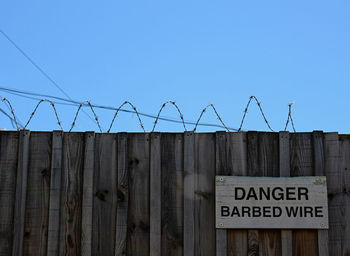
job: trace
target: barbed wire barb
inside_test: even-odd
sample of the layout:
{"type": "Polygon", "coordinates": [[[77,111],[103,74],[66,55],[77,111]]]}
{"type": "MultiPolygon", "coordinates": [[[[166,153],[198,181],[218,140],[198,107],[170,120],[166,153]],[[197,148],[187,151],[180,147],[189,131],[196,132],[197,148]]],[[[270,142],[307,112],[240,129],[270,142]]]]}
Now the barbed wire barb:
{"type": "Polygon", "coordinates": [[[164,103],[163,103],[162,107],[160,109],[156,118],[151,132],[154,132],[156,126],[159,119],[161,113],[165,106],[170,103],[171,104],[176,108],[180,116],[180,118],[181,120],[185,131],[187,131],[186,126],[185,124],[183,115],[176,103],[173,101],[168,101],[164,103]]]}
{"type": "Polygon", "coordinates": [[[87,104],[90,108],[92,112],[94,115],[95,120],[101,133],[102,133],[102,130],[99,122],[98,117],[95,112],[93,107],[90,102],[91,101],[85,100],[87,101],[84,101],[79,105],[77,110],[73,121],[70,129],[69,131],[70,133],[75,125],[76,121],[76,120],[78,116],[80,109],[81,111],[82,106],[87,104]]]}
{"type": "Polygon", "coordinates": [[[140,126],[141,126],[142,130],[146,133],[145,129],[139,114],[136,108],[133,104],[128,101],[124,101],[119,107],[116,111],[110,124],[110,126],[108,130],[107,129],[107,133],[110,133],[110,131],[116,118],[118,114],[118,113],[124,105],[128,104],[135,112],[138,118],[140,126]]]}
{"type": "Polygon", "coordinates": [[[54,111],[58,124],[63,132],[63,130],[64,130],[61,124],[61,122],[56,109],[55,106],[55,105],[51,100],[45,99],[41,99],[37,104],[35,108],[31,114],[30,117],[25,125],[23,129],[26,129],[36,112],[38,108],[41,104],[41,103],[46,102],[50,103],[50,104],[52,107],[54,111]]]}
{"type": "Polygon", "coordinates": [[[213,104],[210,104],[206,106],[202,111],[197,121],[193,130],[193,132],[195,132],[199,123],[199,122],[203,115],[209,107],[213,107],[212,108],[214,111],[217,117],[220,121],[221,123],[228,132],[230,132],[230,130],[224,123],[221,117],[220,117],[213,104]]]}
{"type": "Polygon", "coordinates": [[[13,117],[13,119],[16,125],[16,129],[19,130],[18,123],[15,115],[14,110],[10,102],[7,98],[2,98],[1,100],[2,102],[6,102],[8,105],[10,109],[11,113],[13,117]]]}
{"type": "Polygon", "coordinates": [[[293,120],[292,115],[292,105],[295,103],[293,102],[292,102],[288,104],[289,107],[288,116],[285,127],[284,131],[288,130],[287,129],[288,123],[289,125],[289,120],[291,121],[292,127],[294,132],[296,132],[296,131],[293,120]]]}
{"type": "Polygon", "coordinates": [[[249,100],[245,109],[244,112],[239,129],[238,128],[238,132],[239,130],[240,132],[243,125],[244,121],[248,111],[249,106],[253,98],[255,100],[263,117],[265,122],[270,130],[273,132],[275,131],[271,128],[271,127],[265,115],[261,106],[261,104],[255,96],[250,96],[249,100]]]}
{"type": "MultiPolygon", "coordinates": [[[[213,104],[209,104],[202,110],[198,119],[196,122],[186,122],[180,109],[174,101],[168,101],[162,104],[157,116],[153,116],[151,115],[138,112],[136,108],[133,104],[128,101],[122,103],[118,109],[110,107],[108,109],[116,110],[109,127],[106,133],[110,133],[115,120],[119,112],[119,111],[123,111],[136,114],[143,132],[147,132],[146,131],[140,116],[141,114],[146,116],[155,118],[151,132],[154,132],[159,120],[171,121],[173,122],[182,123],[185,132],[187,131],[186,124],[195,125],[193,131],[194,133],[199,125],[203,125],[219,127],[225,128],[228,132],[235,131],[241,131],[244,122],[247,115],[248,109],[253,99],[254,99],[257,104],[267,126],[272,132],[274,132],[269,123],[262,109],[261,104],[255,96],[250,96],[243,115],[240,125],[239,129],[230,128],[226,126],[222,119],[216,110],[213,104]],[[210,106],[214,111],[215,113],[221,124],[221,125],[208,124],[204,124],[200,123],[200,121],[206,111],[210,106]],[[161,117],[161,113],[167,104],[172,104],[177,110],[180,116],[181,121],[173,119],[169,119],[161,117]],[[122,107],[127,104],[130,105],[133,111],[122,109],[122,107]]],[[[26,129],[39,107],[43,102],[48,102],[53,109],[57,120],[57,122],[63,132],[62,122],[61,122],[54,102],[48,99],[40,99],[35,107],[28,120],[24,126],[18,122],[11,103],[7,98],[1,98],[1,101],[4,102],[11,112],[11,115],[5,113],[11,120],[11,122],[15,122],[16,128],[18,130],[22,129],[26,129]]],[[[69,132],[71,132],[75,125],[76,125],[76,121],[80,111],[84,105],[89,106],[89,107],[94,115],[98,128],[101,133],[103,132],[97,115],[94,109],[94,107],[98,108],[103,106],[96,105],[92,105],[89,101],[85,101],[81,103],[77,102],[78,108],[76,112],[69,132]]],[[[290,121],[294,132],[296,132],[294,121],[292,115],[292,107],[293,103],[289,103],[289,107],[288,116],[285,126],[285,131],[286,131],[290,121]]]]}

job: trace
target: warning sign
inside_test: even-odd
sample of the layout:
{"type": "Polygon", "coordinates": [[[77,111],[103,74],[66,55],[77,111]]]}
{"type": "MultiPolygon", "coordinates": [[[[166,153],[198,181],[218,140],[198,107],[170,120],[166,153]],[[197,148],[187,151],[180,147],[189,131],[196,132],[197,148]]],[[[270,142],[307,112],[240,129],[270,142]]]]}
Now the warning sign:
{"type": "Polygon", "coordinates": [[[229,176],[216,176],[216,227],[226,229],[228,228],[237,229],[328,229],[327,183],[326,178],[322,176],[304,177],[257,177],[229,176]]]}

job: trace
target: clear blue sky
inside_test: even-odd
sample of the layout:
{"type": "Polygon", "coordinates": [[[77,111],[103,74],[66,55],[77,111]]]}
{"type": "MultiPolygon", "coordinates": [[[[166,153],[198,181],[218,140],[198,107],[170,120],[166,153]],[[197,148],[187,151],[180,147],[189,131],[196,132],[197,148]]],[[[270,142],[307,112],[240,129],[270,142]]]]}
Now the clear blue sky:
{"type": "MultiPolygon", "coordinates": [[[[251,95],[257,96],[273,129],[283,131],[287,116],[289,102],[294,101],[293,116],[297,131],[323,130],[350,133],[349,103],[350,89],[350,1],[143,1],[1,1],[0,8],[0,28],[5,32],[50,76],[76,101],[89,100],[93,103],[117,107],[125,100],[129,100],[142,112],[156,115],[163,102],[173,99],[180,106],[186,120],[196,121],[202,109],[209,103],[213,103],[227,125],[238,129],[246,103],[251,95]]],[[[64,97],[66,97],[32,65],[0,33],[0,86],[64,97]]],[[[32,130],[48,130],[59,129],[49,106],[46,102],[38,111],[28,128],[32,130]]],[[[8,98],[14,106],[16,114],[24,124],[37,102],[0,91],[0,96],[8,98]]],[[[135,114],[121,113],[114,126],[113,131],[141,131],[135,114]]],[[[251,105],[243,130],[268,130],[256,106],[251,105]]],[[[57,106],[64,128],[68,130],[73,120],[76,107],[57,106]]],[[[76,130],[97,130],[96,125],[82,112],[78,118],[76,130]]],[[[104,131],[108,127],[114,112],[96,109],[104,131]]],[[[160,121],[157,131],[183,131],[182,125],[160,121]]],[[[208,110],[202,120],[207,123],[219,123],[213,112],[208,110]]],[[[178,115],[174,107],[168,106],[161,115],[176,119],[178,115]]],[[[0,113],[1,128],[12,129],[11,124],[5,116],[0,113]]],[[[153,119],[142,117],[147,131],[151,130],[153,119]]],[[[214,131],[216,128],[202,127],[198,131],[214,131]]],[[[8,110],[2,102],[1,109],[8,110]]]]}

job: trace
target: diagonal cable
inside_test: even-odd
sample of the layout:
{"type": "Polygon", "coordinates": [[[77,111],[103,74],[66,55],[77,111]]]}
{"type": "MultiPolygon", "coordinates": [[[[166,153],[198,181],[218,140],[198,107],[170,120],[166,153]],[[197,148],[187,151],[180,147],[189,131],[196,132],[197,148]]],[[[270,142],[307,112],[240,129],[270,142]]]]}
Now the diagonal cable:
{"type": "MultiPolygon", "coordinates": [[[[73,101],[73,99],[63,90],[61,86],[59,86],[57,82],[44,71],[28,54],[23,50],[1,29],[0,28],[0,33],[19,51],[37,70],[47,79],[59,90],[69,99],[73,101]]],[[[92,120],[93,120],[90,115],[88,115],[83,109],[82,111],[92,120]]]]}

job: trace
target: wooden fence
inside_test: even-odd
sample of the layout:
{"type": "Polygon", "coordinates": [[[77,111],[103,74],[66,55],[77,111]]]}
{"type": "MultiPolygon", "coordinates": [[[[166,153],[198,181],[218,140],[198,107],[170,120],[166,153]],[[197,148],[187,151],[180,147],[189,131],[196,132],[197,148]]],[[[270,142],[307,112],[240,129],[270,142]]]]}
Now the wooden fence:
{"type": "Polygon", "coordinates": [[[35,256],[46,255],[131,255],[135,256],[208,255],[350,255],[350,135],[341,135],[316,131],[311,133],[268,133],[264,132],[216,133],[138,133],[96,134],[92,132],[80,133],[13,131],[0,131],[0,255],[31,255],[35,256]],[[301,176],[326,175],[328,180],[330,230],[215,230],[215,175],[282,176],[301,176]]]}

